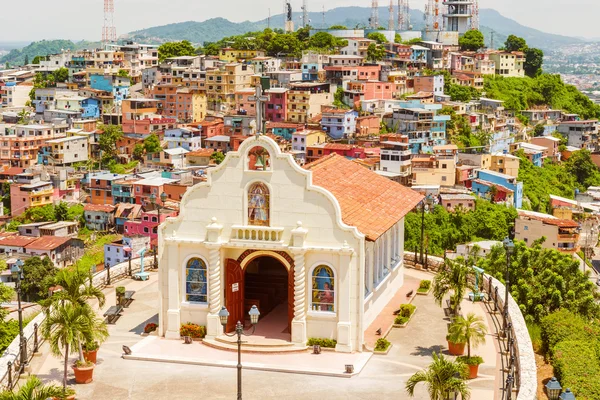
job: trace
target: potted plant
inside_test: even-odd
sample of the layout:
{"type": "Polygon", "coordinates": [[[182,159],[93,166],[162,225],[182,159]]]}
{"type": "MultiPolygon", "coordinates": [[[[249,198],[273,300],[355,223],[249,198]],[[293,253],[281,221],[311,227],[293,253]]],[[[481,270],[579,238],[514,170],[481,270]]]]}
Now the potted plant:
{"type": "Polygon", "coordinates": [[[115,288],[116,296],[116,305],[119,305],[124,306],[124,297],[126,289],[124,286],[119,286],[115,288]]]}
{"type": "Polygon", "coordinates": [[[483,359],[477,356],[471,357],[471,345],[475,348],[485,343],[485,336],[488,332],[487,327],[484,322],[483,318],[473,313],[469,313],[466,317],[458,316],[450,327],[450,334],[453,334],[460,339],[464,339],[467,346],[467,356],[463,358],[463,362],[469,367],[469,379],[477,378],[479,365],[483,363],[483,359]]]}
{"type": "MultiPolygon", "coordinates": [[[[59,386],[52,384],[43,384],[39,378],[35,376],[30,376],[25,383],[26,384],[20,386],[16,392],[10,391],[4,391],[0,392],[0,399],[5,400],[45,400],[49,398],[58,399],[67,398],[63,396],[63,389],[59,386]]],[[[69,393],[73,390],[69,388],[69,393]]]]}
{"type": "Polygon", "coordinates": [[[450,259],[446,259],[445,263],[434,278],[433,285],[433,295],[436,302],[441,306],[445,297],[452,291],[453,293],[450,297],[450,306],[453,314],[457,315],[462,300],[468,287],[468,278],[470,271],[466,264],[460,258],[456,261],[450,259]]]}
{"type": "Polygon", "coordinates": [[[155,323],[148,323],[144,328],[144,332],[145,334],[149,334],[156,331],[158,327],[159,326],[155,323]]]}
{"type": "Polygon", "coordinates": [[[95,341],[87,341],[83,346],[83,351],[84,359],[93,363],[96,364],[97,360],[97,353],[100,346],[99,342],[94,340],[95,341]]]}
{"type": "Polygon", "coordinates": [[[417,372],[408,379],[405,387],[407,392],[410,397],[414,397],[416,385],[419,383],[425,383],[429,394],[429,398],[433,400],[442,400],[449,399],[453,395],[459,394],[461,399],[466,399],[470,397],[470,389],[465,381],[466,377],[466,371],[463,363],[459,361],[453,361],[444,357],[442,354],[433,353],[433,361],[425,370],[417,372]]]}
{"type": "Polygon", "coordinates": [[[451,355],[459,356],[464,354],[466,343],[463,338],[456,334],[453,334],[449,332],[446,337],[448,344],[448,350],[451,355]]]}

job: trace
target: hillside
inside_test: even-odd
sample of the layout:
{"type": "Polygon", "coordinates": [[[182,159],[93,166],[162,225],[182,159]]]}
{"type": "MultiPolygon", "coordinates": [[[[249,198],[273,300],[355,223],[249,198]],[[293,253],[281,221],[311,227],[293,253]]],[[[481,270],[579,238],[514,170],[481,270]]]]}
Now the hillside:
{"type": "MultiPolygon", "coordinates": [[[[228,36],[236,35],[251,31],[262,30],[268,26],[268,20],[253,21],[246,21],[239,23],[232,22],[222,18],[216,18],[201,22],[191,21],[160,26],[137,31],[124,36],[124,38],[160,42],[178,40],[187,40],[197,44],[216,41],[228,36]]],[[[481,29],[486,37],[486,44],[490,45],[490,33],[494,30],[494,41],[495,47],[501,46],[509,34],[513,34],[523,37],[532,46],[548,49],[560,44],[581,42],[579,38],[561,36],[547,33],[524,26],[492,9],[482,9],[480,13],[481,29]]],[[[334,25],[343,25],[349,28],[364,28],[370,16],[371,8],[363,7],[339,7],[326,11],[324,15],[320,12],[308,13],[312,26],[316,28],[328,27],[334,25]]],[[[423,29],[424,25],[423,11],[412,9],[411,14],[411,22],[415,30],[423,29]]],[[[283,28],[283,14],[271,16],[271,28],[283,28]]],[[[387,7],[380,7],[379,16],[382,25],[386,26],[389,14],[387,7]]],[[[301,12],[293,12],[293,19],[298,26],[300,22],[301,12]]]]}
{"type": "Polygon", "coordinates": [[[24,62],[27,55],[29,62],[32,62],[36,56],[42,56],[59,53],[63,50],[77,50],[87,48],[94,48],[100,45],[97,43],[83,41],[75,43],[69,40],[41,40],[43,41],[34,42],[20,49],[13,49],[7,54],[0,58],[0,64],[4,66],[7,62],[11,66],[22,65],[24,62]]]}

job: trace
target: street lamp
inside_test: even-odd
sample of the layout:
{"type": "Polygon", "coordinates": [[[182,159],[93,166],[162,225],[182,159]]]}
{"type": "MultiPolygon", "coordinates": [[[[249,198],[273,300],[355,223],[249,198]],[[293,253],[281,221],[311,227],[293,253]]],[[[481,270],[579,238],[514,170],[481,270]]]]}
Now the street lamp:
{"type": "Polygon", "coordinates": [[[17,261],[12,265],[11,269],[12,277],[16,279],[16,288],[18,304],[18,320],[19,324],[20,344],[20,360],[21,368],[25,367],[27,363],[27,345],[23,330],[23,320],[22,316],[21,295],[22,293],[21,288],[21,280],[24,279],[23,270],[23,261],[17,258],[17,261]]]}
{"type": "Polygon", "coordinates": [[[558,400],[561,392],[562,387],[561,386],[558,380],[554,377],[553,376],[549,382],[545,385],[548,397],[551,400],[558,400]]]}
{"type": "Polygon", "coordinates": [[[561,394],[559,398],[561,399],[559,400],[576,400],[576,398],[569,388],[567,388],[566,391],[561,394]]]}
{"type": "Polygon", "coordinates": [[[158,228],[161,222],[160,219],[160,209],[162,204],[163,206],[167,199],[167,194],[163,191],[160,196],[161,204],[159,204],[157,208],[156,205],[156,196],[153,192],[150,196],[150,201],[153,206],[153,208],[156,207],[157,211],[157,241],[156,245],[154,249],[154,268],[157,268],[158,264],[157,265],[157,260],[158,238],[158,228]]]}
{"type": "Polygon", "coordinates": [[[419,205],[421,212],[421,230],[420,253],[420,261],[421,265],[423,265],[424,259],[423,260],[424,242],[424,226],[425,212],[429,210],[429,203],[431,198],[429,194],[419,203],[419,205]]]}
{"type": "MultiPolygon", "coordinates": [[[[231,334],[223,333],[227,336],[232,337],[237,335],[238,358],[237,369],[237,399],[242,400],[242,376],[241,353],[242,335],[247,336],[251,336],[254,332],[259,319],[260,313],[256,305],[253,305],[249,313],[252,329],[250,333],[246,333],[244,330],[244,325],[238,320],[235,328],[235,332],[231,334]]],[[[224,329],[227,324],[229,314],[228,310],[224,306],[218,314],[218,316],[224,329]]]]}
{"type": "Polygon", "coordinates": [[[505,285],[505,292],[504,313],[503,327],[504,335],[506,335],[507,324],[508,316],[508,305],[510,286],[510,260],[511,256],[514,252],[515,246],[512,240],[507,236],[503,241],[503,246],[505,250],[506,254],[506,262],[505,285]]]}

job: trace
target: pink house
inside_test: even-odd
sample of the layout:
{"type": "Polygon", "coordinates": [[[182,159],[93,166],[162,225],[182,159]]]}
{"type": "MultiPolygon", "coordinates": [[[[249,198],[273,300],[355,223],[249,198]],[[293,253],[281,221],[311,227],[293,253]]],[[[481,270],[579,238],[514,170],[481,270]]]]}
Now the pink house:
{"type": "Polygon", "coordinates": [[[357,158],[362,159],[366,158],[365,148],[353,145],[336,143],[327,143],[323,148],[323,156],[327,156],[333,153],[346,157],[351,158],[357,158]]]}
{"type": "Polygon", "coordinates": [[[235,92],[236,106],[236,112],[241,115],[245,115],[254,116],[256,115],[256,102],[249,99],[255,95],[255,89],[250,88],[248,89],[242,89],[235,92]]]}
{"type": "MultiPolygon", "coordinates": [[[[139,235],[150,237],[151,245],[155,247],[157,239],[157,226],[159,225],[157,213],[157,209],[152,211],[144,211],[141,215],[141,220],[137,221],[126,221],[124,227],[124,235],[128,236],[139,235]]],[[[164,222],[169,217],[173,217],[177,216],[177,212],[170,209],[166,209],[162,208],[160,214],[160,223],[164,222]]]]}
{"type": "Polygon", "coordinates": [[[269,97],[269,100],[266,104],[265,108],[266,114],[266,120],[274,122],[282,122],[287,120],[287,95],[288,89],[284,88],[273,88],[266,91],[266,93],[269,97]]]}

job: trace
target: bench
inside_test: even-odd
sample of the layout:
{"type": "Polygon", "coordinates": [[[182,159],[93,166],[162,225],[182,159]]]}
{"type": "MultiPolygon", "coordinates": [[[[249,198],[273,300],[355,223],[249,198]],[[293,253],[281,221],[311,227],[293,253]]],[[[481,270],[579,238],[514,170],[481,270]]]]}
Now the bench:
{"type": "Polygon", "coordinates": [[[114,305],[116,306],[112,306],[104,313],[104,317],[106,317],[109,324],[113,324],[115,320],[119,317],[119,315],[123,309],[123,307],[119,305],[114,305]]]}
{"type": "Polygon", "coordinates": [[[137,292],[132,290],[131,290],[129,291],[125,291],[123,298],[124,304],[127,308],[133,299],[133,295],[137,292]]]}

